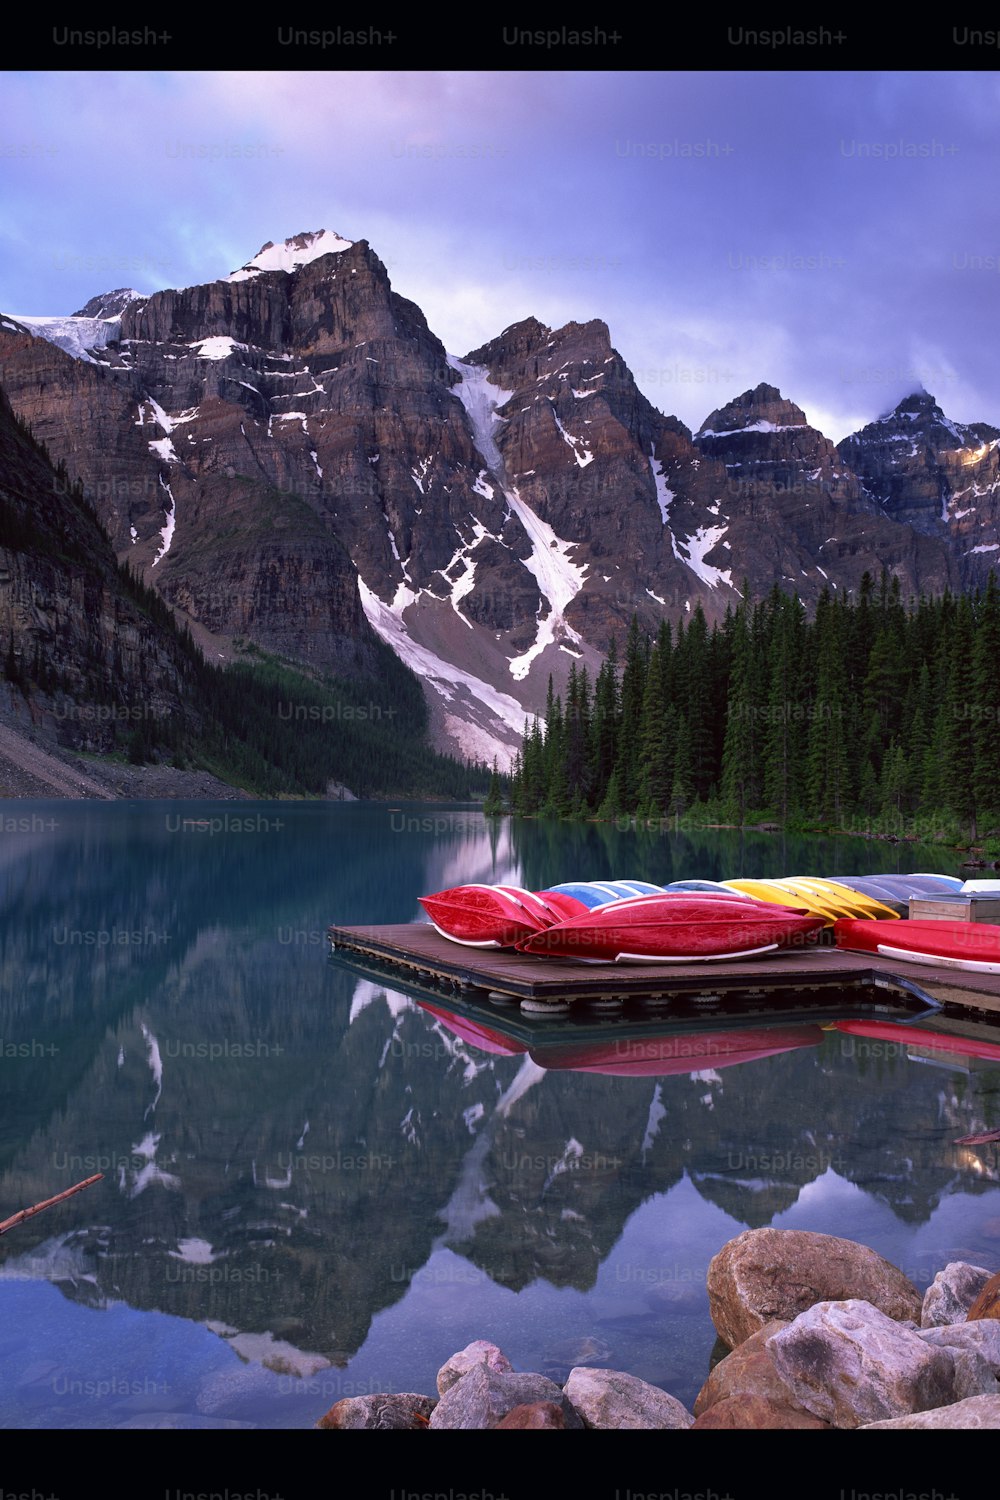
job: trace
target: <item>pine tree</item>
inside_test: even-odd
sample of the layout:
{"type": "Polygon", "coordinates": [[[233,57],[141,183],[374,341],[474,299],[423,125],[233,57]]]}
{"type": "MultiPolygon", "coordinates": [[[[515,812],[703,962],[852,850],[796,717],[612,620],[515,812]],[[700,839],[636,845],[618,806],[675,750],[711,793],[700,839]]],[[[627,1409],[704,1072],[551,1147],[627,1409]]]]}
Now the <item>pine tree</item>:
{"type": "Polygon", "coordinates": [[[747,814],[755,804],[758,779],[757,752],[757,716],[758,704],[754,701],[751,656],[752,649],[748,625],[746,601],[742,601],[734,616],[732,636],[732,656],[722,764],[722,793],[726,816],[742,824],[747,821],[747,814]]]}
{"type": "Polygon", "coordinates": [[[808,752],[808,794],[811,813],[825,823],[841,823],[851,804],[848,751],[845,730],[846,707],[845,670],[840,637],[840,611],[825,588],[818,601],[814,632],[817,672],[816,698],[813,703],[808,752]]]}
{"type": "Polygon", "coordinates": [[[973,663],[973,613],[970,601],[964,596],[957,603],[954,625],[951,635],[943,734],[947,771],[943,779],[947,808],[968,828],[970,841],[975,841],[977,824],[976,785],[976,745],[978,734],[975,718],[976,691],[973,663]]]}
{"type": "Polygon", "coordinates": [[[672,776],[672,758],[668,735],[666,711],[663,698],[663,676],[660,663],[660,648],[657,642],[651,653],[643,698],[640,749],[641,772],[640,777],[640,799],[645,817],[658,817],[666,810],[671,790],[672,776]]]}
{"type": "Polygon", "coordinates": [[[488,790],[483,806],[484,815],[488,817],[495,817],[503,814],[504,810],[503,796],[496,758],[493,759],[492,772],[488,790]]]}
{"type": "Polygon", "coordinates": [[[640,796],[640,749],[639,745],[647,659],[637,615],[633,614],[626,641],[625,656],[621,687],[621,717],[617,739],[615,762],[619,775],[620,794],[626,810],[633,811],[637,808],[640,796]]]}
{"type": "Polygon", "coordinates": [[[972,681],[974,701],[972,707],[974,728],[974,794],[977,807],[994,822],[1000,811],[1000,751],[997,744],[1000,731],[1000,592],[995,575],[991,570],[984,598],[981,603],[973,653],[972,681]]]}

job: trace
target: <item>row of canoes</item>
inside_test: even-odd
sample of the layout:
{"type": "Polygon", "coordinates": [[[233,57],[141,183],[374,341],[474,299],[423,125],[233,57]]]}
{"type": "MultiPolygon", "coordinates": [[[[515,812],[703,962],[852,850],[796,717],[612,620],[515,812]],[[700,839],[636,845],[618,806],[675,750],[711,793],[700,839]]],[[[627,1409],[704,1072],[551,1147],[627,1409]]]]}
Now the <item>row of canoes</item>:
{"type": "Polygon", "coordinates": [[[898,905],[915,897],[958,893],[962,882],[944,876],[917,874],[827,880],[799,876],[783,880],[683,881],[662,888],[640,880],[569,882],[534,893],[511,885],[469,884],[420,898],[436,931],[455,943],[478,948],[509,948],[526,954],[586,962],[686,963],[745,958],[815,942],[823,927],[832,927],[839,947],[989,972],[1000,972],[1000,928],[951,921],[900,921],[898,905]]]}

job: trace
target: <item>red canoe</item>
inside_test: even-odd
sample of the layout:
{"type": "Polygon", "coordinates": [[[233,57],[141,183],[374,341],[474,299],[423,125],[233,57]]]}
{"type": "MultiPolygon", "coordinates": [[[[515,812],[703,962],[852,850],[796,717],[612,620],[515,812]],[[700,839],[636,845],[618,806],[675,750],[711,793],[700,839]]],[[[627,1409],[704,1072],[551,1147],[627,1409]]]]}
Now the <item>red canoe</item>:
{"type": "Polygon", "coordinates": [[[807,940],[824,926],[825,919],[804,914],[800,910],[735,898],[731,901],[721,897],[673,894],[644,896],[613,902],[524,937],[516,946],[524,953],[563,957],[586,962],[654,962],[674,963],[744,958],[807,940]]]}
{"type": "Polygon", "coordinates": [[[707,1031],[651,1038],[611,1039],[602,1042],[561,1044],[531,1048],[530,1055],[533,1061],[547,1070],[567,1070],[621,1076],[663,1076],[696,1072],[709,1068],[716,1069],[761,1059],[799,1048],[819,1045],[825,1033],[817,1024],[796,1026],[747,1028],[727,1031],[707,1031]]]}
{"type": "Polygon", "coordinates": [[[843,949],[872,953],[887,958],[984,973],[1000,973],[1000,927],[984,924],[937,920],[906,920],[890,921],[841,919],[836,922],[834,930],[836,944],[843,949]]]}
{"type": "MultiPolygon", "coordinates": [[[[539,896],[516,887],[469,884],[418,898],[438,932],[444,937],[467,946],[490,948],[510,947],[555,923],[566,920],[568,897],[553,900],[549,893],[539,896]]],[[[586,910],[582,903],[573,901],[572,906],[577,912],[586,910]]]]}

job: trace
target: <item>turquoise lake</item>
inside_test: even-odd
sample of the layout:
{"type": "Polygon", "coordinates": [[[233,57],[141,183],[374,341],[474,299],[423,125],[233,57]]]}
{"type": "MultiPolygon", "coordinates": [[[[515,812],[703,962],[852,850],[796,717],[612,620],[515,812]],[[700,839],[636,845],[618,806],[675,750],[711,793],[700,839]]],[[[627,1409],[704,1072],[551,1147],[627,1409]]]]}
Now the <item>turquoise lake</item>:
{"type": "Polygon", "coordinates": [[[796,1044],[749,1062],[692,1058],[692,1071],[640,1077],[544,1068],[525,1054],[480,1050],[408,995],[330,960],[326,926],[419,920],[418,895],[468,881],[511,881],[536,889],[571,878],[680,878],[958,869],[948,850],[729,831],[641,832],[611,826],[489,822],[468,806],[274,803],[51,803],[6,803],[0,847],[0,1219],[99,1171],[103,1181],[0,1238],[0,1424],[9,1428],[308,1428],[340,1397],[378,1391],[433,1391],[438,1366],[474,1337],[497,1341],[518,1369],[541,1369],[561,1380],[579,1362],[629,1370],[691,1403],[707,1373],[715,1339],[703,1284],[708,1260],[746,1227],[804,1228],[845,1235],[875,1247],[924,1287],[949,1259],[1000,1266],[999,1147],[961,1148],[954,1138],[1000,1124],[999,1066],[807,1026],[796,1044]]]}

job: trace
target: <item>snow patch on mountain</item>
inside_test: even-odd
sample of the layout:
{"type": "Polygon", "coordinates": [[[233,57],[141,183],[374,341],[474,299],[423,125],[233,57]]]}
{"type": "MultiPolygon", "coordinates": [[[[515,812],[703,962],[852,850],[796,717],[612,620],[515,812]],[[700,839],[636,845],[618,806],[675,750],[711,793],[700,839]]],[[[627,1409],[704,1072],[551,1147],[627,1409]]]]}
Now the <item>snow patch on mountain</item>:
{"type": "Polygon", "coordinates": [[[476,564],[471,555],[485,537],[497,540],[479,519],[473,516],[472,521],[473,536],[470,542],[462,542],[450,562],[439,572],[449,585],[452,606],[458,616],[469,629],[473,628],[472,621],[463,614],[459,606],[462,599],[471,592],[475,584],[476,564]],[[461,564],[463,569],[454,579],[450,574],[461,564]]]}
{"type": "Polygon", "coordinates": [[[510,506],[518,516],[532,543],[532,554],[523,564],[533,575],[544,598],[548,599],[550,607],[548,615],[539,619],[535,642],[521,656],[510,659],[509,669],[515,680],[520,681],[526,676],[533,661],[559,634],[577,644],[581,644],[581,636],[565,622],[564,611],[583,584],[587,566],[569,562],[568,554],[575,544],[559,539],[549,524],[542,521],[520,497],[516,489],[503,490],[510,506]]]}
{"type": "Polygon", "coordinates": [[[392,604],[386,604],[370,589],[359,574],[358,585],[363,611],[371,626],[408,666],[447,703],[457,706],[460,695],[466,705],[473,699],[485,710],[484,723],[478,727],[463,719],[449,717],[449,724],[471,755],[482,758],[485,749],[505,765],[510,760],[510,747],[489,732],[489,724],[498,721],[512,731],[519,742],[524,730],[525,710],[515,699],[441,657],[412,638],[403,616],[406,610],[422,596],[405,582],[399,585],[392,604]]]}
{"type": "MultiPolygon", "coordinates": [[[[523,564],[534,577],[549,608],[545,616],[539,618],[535,642],[521,655],[510,660],[509,669],[516,682],[524,679],[537,656],[560,636],[579,645],[581,638],[565,621],[564,610],[583,586],[587,566],[572,563],[568,555],[574,545],[559,538],[549,524],[543,521],[520,496],[518,490],[503,483],[504,464],[494,436],[497,423],[507,420],[497,415],[497,408],[510,399],[512,393],[490,383],[488,369],[469,364],[449,355],[447,364],[461,376],[461,383],[452,390],[466,409],[477,448],[510,507],[520,521],[531,542],[532,554],[523,564]]],[[[589,453],[585,460],[576,459],[584,466],[593,457],[589,453]]],[[[572,440],[563,432],[570,446],[582,440],[572,440]]],[[[481,472],[476,485],[483,481],[481,472]]]]}
{"type": "Polygon", "coordinates": [[[740,433],[779,432],[803,429],[809,425],[805,423],[795,423],[777,424],[765,419],[759,419],[747,426],[719,431],[708,429],[701,429],[697,435],[697,439],[706,438],[726,438],[740,433]]]}
{"type": "Polygon", "coordinates": [[[681,542],[680,546],[688,555],[682,559],[698,578],[714,589],[721,583],[732,587],[731,569],[720,569],[704,561],[706,554],[718,545],[727,530],[727,526],[701,527],[691,537],[681,542]]]}
{"type": "Polygon", "coordinates": [[[594,454],[591,450],[587,449],[582,438],[576,438],[566,430],[553,406],[553,415],[557,427],[564,440],[570,448],[578,465],[583,468],[593,461],[594,454]]]}
{"type": "Polygon", "coordinates": [[[136,302],[145,302],[148,298],[147,294],[141,293],[133,288],[121,288],[99,294],[92,298],[81,308],[74,313],[72,317],[111,320],[118,319],[126,308],[136,302]]]}
{"type": "MultiPolygon", "coordinates": [[[[161,547],[151,565],[155,566],[169,552],[175,529],[176,521],[176,510],[174,498],[169,485],[160,477],[160,485],[166,492],[170,502],[170,507],[167,513],[165,523],[161,531],[161,547]]],[[[150,444],[150,448],[155,448],[156,444],[150,444]]]]}
{"type": "Polygon", "coordinates": [[[231,336],[216,335],[204,338],[189,345],[195,352],[197,358],[214,361],[228,358],[235,350],[246,351],[248,346],[235,340],[231,336]]]}
{"type": "Polygon", "coordinates": [[[656,496],[660,511],[663,525],[667,526],[669,522],[670,506],[676,497],[667,485],[662,466],[656,459],[654,445],[651,440],[649,462],[656,489],[656,496]]]}

